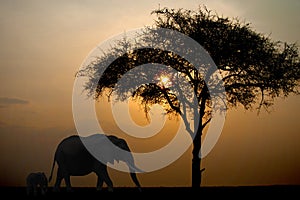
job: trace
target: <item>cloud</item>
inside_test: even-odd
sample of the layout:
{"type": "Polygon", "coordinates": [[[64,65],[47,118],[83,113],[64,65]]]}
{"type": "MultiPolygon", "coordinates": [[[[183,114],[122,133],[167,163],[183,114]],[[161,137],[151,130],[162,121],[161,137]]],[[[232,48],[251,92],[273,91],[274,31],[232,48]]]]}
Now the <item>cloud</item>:
{"type": "Polygon", "coordinates": [[[18,98],[4,97],[0,97],[0,107],[6,107],[8,105],[18,105],[16,104],[20,105],[29,104],[29,101],[22,99],[18,98]]]}

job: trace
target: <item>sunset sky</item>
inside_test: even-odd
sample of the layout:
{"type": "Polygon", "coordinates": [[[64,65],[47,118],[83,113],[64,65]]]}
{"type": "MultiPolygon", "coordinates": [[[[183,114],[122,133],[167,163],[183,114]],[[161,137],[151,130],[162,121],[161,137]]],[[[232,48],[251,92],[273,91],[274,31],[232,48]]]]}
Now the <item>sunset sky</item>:
{"type": "MultiPolygon", "coordinates": [[[[0,132],[1,139],[0,144],[1,157],[0,162],[0,185],[19,186],[25,185],[25,177],[29,172],[44,171],[49,177],[56,145],[66,136],[77,134],[74,124],[72,110],[72,96],[75,74],[91,51],[100,43],[115,35],[148,25],[153,25],[155,17],[151,12],[159,7],[180,8],[197,10],[199,5],[205,5],[220,15],[239,18],[250,23],[254,30],[270,36],[273,39],[291,43],[296,42],[300,45],[300,2],[296,0],[281,1],[277,0],[252,1],[226,0],[128,0],[89,0],[85,1],[75,0],[48,1],[32,0],[21,1],[13,0],[1,0],[0,5],[0,132]]],[[[270,112],[262,111],[258,116],[256,111],[246,111],[241,108],[233,109],[228,111],[222,134],[214,148],[203,160],[202,167],[206,168],[202,181],[203,186],[269,185],[278,184],[300,184],[300,96],[291,96],[284,99],[277,99],[270,112]]],[[[142,186],[191,186],[191,147],[179,159],[162,169],[137,175],[142,186]]],[[[151,145],[143,142],[134,147],[128,142],[132,150],[143,151],[160,148],[178,127],[175,120],[171,119],[167,121],[160,135],[166,134],[163,139],[153,138],[151,145]]],[[[101,99],[97,106],[102,111],[97,113],[107,133],[121,134],[121,131],[113,121],[111,110],[106,99],[101,99]]],[[[110,169],[109,173],[115,186],[134,186],[128,174],[110,169]]],[[[71,177],[73,186],[95,186],[96,182],[95,173],[84,177],[71,177]]],[[[147,122],[142,111],[132,104],[131,114],[136,123],[144,124],[147,122]]]]}

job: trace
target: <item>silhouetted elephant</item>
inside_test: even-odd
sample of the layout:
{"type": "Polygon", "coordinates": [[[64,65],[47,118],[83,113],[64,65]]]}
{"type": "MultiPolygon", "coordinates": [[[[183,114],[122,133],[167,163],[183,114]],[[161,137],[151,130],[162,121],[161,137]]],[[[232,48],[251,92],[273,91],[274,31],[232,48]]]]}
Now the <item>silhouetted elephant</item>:
{"type": "Polygon", "coordinates": [[[49,178],[49,183],[51,180],[54,166],[56,160],[58,166],[56,181],[53,190],[58,192],[62,179],[65,180],[67,191],[72,191],[70,180],[70,176],[81,176],[86,175],[92,172],[96,173],[98,178],[97,183],[97,190],[101,190],[104,181],[108,187],[108,191],[113,191],[113,184],[107,172],[107,162],[113,163],[115,161],[124,161],[128,166],[130,170],[130,174],[133,181],[141,191],[140,184],[134,172],[141,171],[135,166],[133,157],[125,140],[112,135],[108,136],[101,134],[94,134],[94,135],[83,137],[75,135],[66,138],[61,141],[56,150],[52,167],[51,174],[49,178]],[[101,163],[96,157],[101,157],[101,163]],[[87,144],[90,147],[87,151],[87,144]],[[127,150],[125,154],[123,152],[123,150],[127,150]]]}
{"type": "Polygon", "coordinates": [[[34,173],[30,173],[26,178],[26,189],[27,195],[34,194],[32,195],[37,196],[40,189],[41,194],[44,195],[46,194],[48,187],[48,181],[46,175],[42,172],[36,172],[34,173]]]}

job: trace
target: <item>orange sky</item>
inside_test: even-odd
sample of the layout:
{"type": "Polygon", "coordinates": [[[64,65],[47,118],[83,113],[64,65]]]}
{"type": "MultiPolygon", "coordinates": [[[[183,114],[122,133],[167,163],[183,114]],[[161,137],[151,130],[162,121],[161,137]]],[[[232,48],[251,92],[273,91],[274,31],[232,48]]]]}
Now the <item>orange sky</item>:
{"type": "MultiPolygon", "coordinates": [[[[204,4],[218,13],[231,17],[237,16],[250,22],[257,31],[270,35],[276,40],[299,43],[300,27],[299,2],[291,0],[287,1],[258,1],[244,2],[235,0],[225,1],[200,1],[196,0],[184,1],[169,0],[165,1],[124,1],[120,0],[104,1],[59,1],[59,3],[52,1],[42,2],[37,0],[19,1],[7,1],[0,2],[0,81],[0,126],[1,142],[0,185],[24,185],[27,173],[34,171],[44,171],[49,175],[56,146],[61,139],[72,134],[76,134],[72,113],[72,93],[75,73],[93,48],[103,41],[113,36],[129,30],[153,24],[153,17],[149,13],[159,5],[177,8],[197,9],[198,5],[204,4]]],[[[233,109],[228,112],[222,133],[215,147],[203,161],[202,166],[206,168],[202,182],[203,186],[233,185],[300,184],[300,151],[299,147],[300,137],[299,133],[300,127],[299,120],[300,116],[299,96],[292,96],[288,98],[276,100],[271,113],[262,112],[258,117],[255,112],[233,109]]],[[[191,181],[191,148],[171,165],[160,170],[138,175],[142,186],[191,186],[191,181]]],[[[174,121],[168,121],[162,132],[148,144],[147,148],[158,148],[164,145],[174,129],[174,121]]],[[[121,133],[118,127],[112,123],[106,101],[101,101],[99,107],[103,109],[98,119],[104,119],[107,132],[121,133]]],[[[110,169],[110,174],[115,186],[134,186],[128,174],[110,169]]],[[[91,174],[85,177],[75,177],[71,179],[74,186],[94,186],[96,182],[95,174],[91,174]]],[[[131,113],[138,123],[145,123],[144,114],[133,106],[131,113]]],[[[131,147],[141,151],[140,147],[131,147]]]]}

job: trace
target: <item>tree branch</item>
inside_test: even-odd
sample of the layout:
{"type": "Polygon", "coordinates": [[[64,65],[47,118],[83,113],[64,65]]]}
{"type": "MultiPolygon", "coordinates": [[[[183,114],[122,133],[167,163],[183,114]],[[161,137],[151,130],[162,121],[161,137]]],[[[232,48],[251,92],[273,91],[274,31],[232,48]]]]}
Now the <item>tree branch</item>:
{"type": "Polygon", "coordinates": [[[202,128],[204,129],[206,125],[210,122],[212,118],[210,117],[206,122],[202,124],[202,128]]]}

